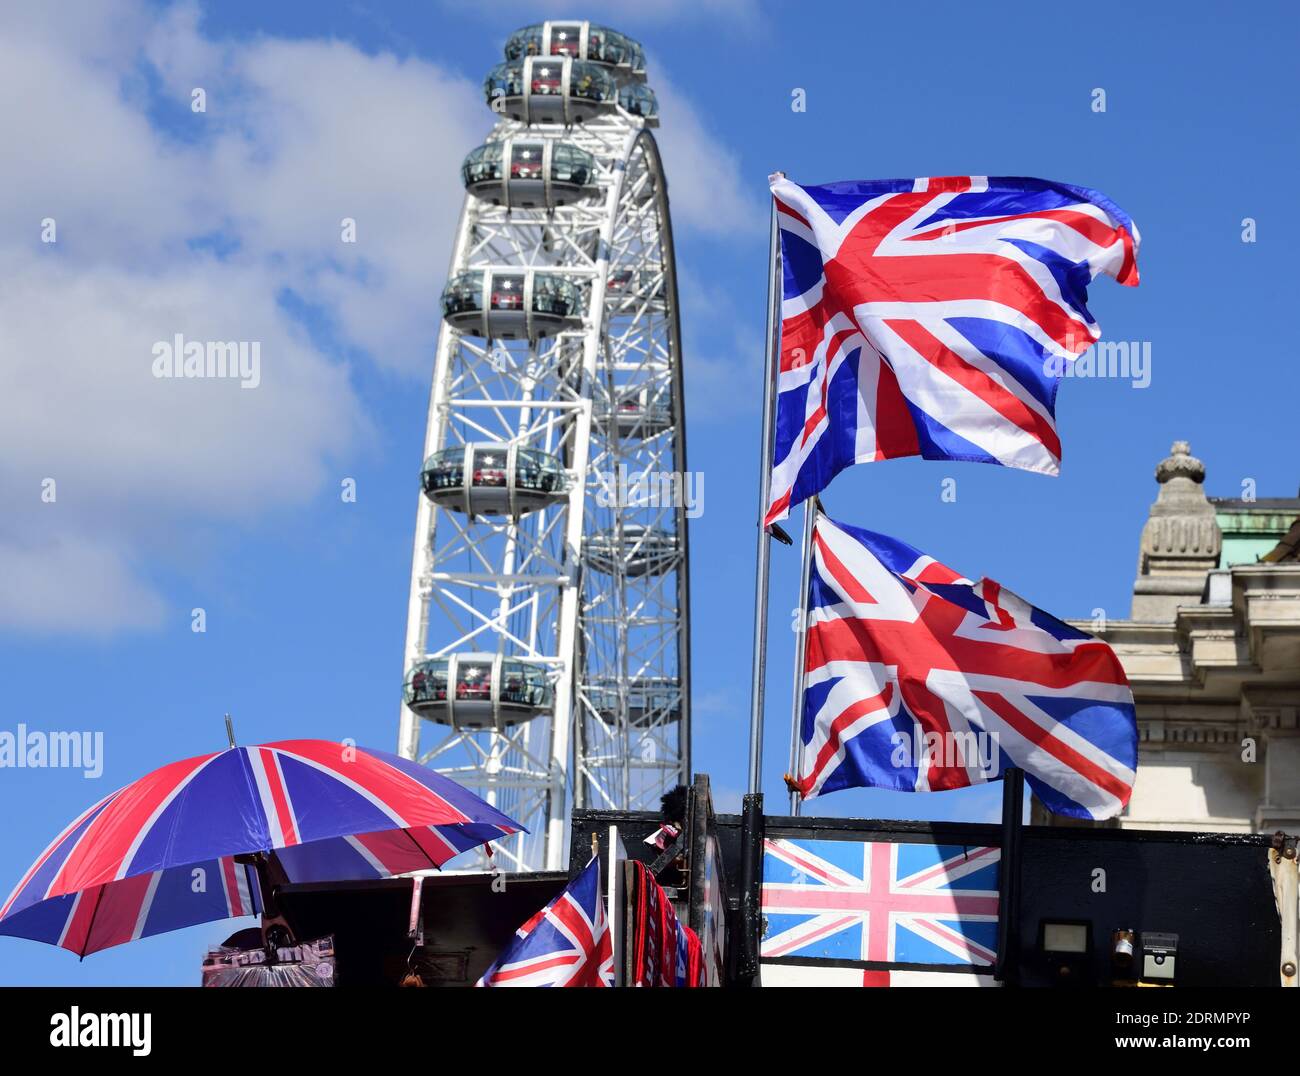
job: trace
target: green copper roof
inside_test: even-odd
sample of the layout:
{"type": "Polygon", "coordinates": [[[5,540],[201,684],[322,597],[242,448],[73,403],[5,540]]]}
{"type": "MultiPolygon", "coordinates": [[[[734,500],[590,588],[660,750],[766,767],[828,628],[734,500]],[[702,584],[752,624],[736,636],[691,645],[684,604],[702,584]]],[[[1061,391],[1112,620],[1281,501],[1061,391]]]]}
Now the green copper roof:
{"type": "Polygon", "coordinates": [[[1264,498],[1249,500],[1211,497],[1210,501],[1215,509],[1217,522],[1222,533],[1222,550],[1219,567],[1224,568],[1241,564],[1253,564],[1274,548],[1300,514],[1300,498],[1264,498]]]}

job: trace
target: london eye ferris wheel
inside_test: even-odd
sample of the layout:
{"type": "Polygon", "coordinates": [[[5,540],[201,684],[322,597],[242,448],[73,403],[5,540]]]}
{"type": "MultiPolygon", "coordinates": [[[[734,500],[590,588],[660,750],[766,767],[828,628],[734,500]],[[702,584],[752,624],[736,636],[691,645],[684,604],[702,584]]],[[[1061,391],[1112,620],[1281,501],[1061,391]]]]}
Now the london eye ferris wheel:
{"type": "Polygon", "coordinates": [[[590,22],[546,22],[516,31],[483,85],[487,102],[499,118],[485,143],[469,152],[461,168],[466,194],[441,303],[444,321],[435,357],[410,585],[399,751],[457,779],[524,824],[530,831],[497,845],[504,870],[557,869],[566,861],[565,825],[570,807],[655,809],[661,795],[690,775],[690,670],[688,536],[683,482],[686,460],[677,288],[667,187],[655,138],[659,112],[639,43],[590,22]]]}

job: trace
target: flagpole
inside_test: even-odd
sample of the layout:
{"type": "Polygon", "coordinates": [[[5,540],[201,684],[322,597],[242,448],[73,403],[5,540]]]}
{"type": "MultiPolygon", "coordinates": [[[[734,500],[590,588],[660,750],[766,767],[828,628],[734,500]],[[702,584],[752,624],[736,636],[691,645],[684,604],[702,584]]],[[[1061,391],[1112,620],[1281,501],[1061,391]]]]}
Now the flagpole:
{"type": "MultiPolygon", "coordinates": [[[[797,780],[799,776],[802,716],[806,677],[806,654],[808,625],[807,620],[807,598],[810,582],[813,536],[813,531],[817,514],[821,507],[819,498],[813,497],[804,502],[804,520],[801,551],[802,561],[798,598],[798,630],[796,639],[791,726],[790,754],[788,776],[797,780]]],[[[790,814],[798,817],[801,813],[802,795],[789,781],[790,814]]]]}
{"type": "Polygon", "coordinates": [[[758,985],[760,977],[759,940],[761,929],[761,867],[764,830],[762,783],[762,767],[766,652],[769,587],[769,531],[764,522],[769,508],[778,358],[781,295],[779,259],[779,233],[774,199],[770,207],[769,258],[762,435],[759,469],[759,504],[755,588],[755,601],[748,783],[743,801],[740,888],[741,943],[736,975],[737,985],[758,985]]]}
{"type": "Polygon", "coordinates": [[[1021,852],[1023,828],[1024,771],[1016,767],[1010,767],[1002,774],[1003,788],[1002,830],[999,872],[998,938],[994,977],[1006,986],[1015,986],[1019,984],[1020,876],[1021,852]]]}
{"type": "Polygon", "coordinates": [[[769,595],[769,534],[764,522],[769,506],[774,430],[774,414],[778,365],[779,307],[781,296],[779,285],[779,235],[774,198],[770,210],[769,263],[764,380],[764,399],[759,484],[760,488],[755,589],[755,622],[753,646],[748,787],[749,795],[761,794],[766,650],[769,595]]]}

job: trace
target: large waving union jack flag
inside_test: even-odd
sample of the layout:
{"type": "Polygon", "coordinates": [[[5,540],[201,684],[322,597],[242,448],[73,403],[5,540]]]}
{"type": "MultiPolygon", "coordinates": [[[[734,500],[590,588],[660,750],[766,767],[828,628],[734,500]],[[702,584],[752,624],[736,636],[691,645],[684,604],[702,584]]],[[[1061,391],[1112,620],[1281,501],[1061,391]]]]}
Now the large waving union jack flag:
{"type": "Polygon", "coordinates": [[[1098,191],[1036,179],[969,176],[841,183],[804,187],[778,175],[770,183],[780,230],[783,271],[781,344],[769,523],[784,518],[792,506],[825,488],[838,472],[855,463],[903,457],[984,462],[1056,475],[1062,455],[1054,417],[1055,394],[1065,366],[1100,338],[1100,329],[1086,308],[1087,285],[1101,273],[1136,286],[1138,230],[1128,215],[1098,191]]]}
{"type": "Polygon", "coordinates": [[[795,957],[923,964],[989,965],[996,959],[999,848],[851,841],[766,839],[762,901],[765,928],[760,951],[764,959],[795,957]]]}
{"type": "Polygon", "coordinates": [[[953,789],[996,779],[1011,765],[1022,769],[1036,796],[1054,813],[1098,820],[1118,814],[1130,798],[1138,753],[1133,697],[1118,659],[1105,643],[1052,617],[987,578],[974,583],[897,539],[837,523],[819,513],[815,525],[807,609],[805,687],[800,733],[802,754],[797,785],[805,798],[847,787],[871,786],[910,791],[953,789]]]}
{"type": "Polygon", "coordinates": [[[516,937],[478,981],[478,987],[612,987],[614,983],[612,948],[600,884],[600,859],[594,856],[589,864],[560,894],[516,931],[516,937]]]}

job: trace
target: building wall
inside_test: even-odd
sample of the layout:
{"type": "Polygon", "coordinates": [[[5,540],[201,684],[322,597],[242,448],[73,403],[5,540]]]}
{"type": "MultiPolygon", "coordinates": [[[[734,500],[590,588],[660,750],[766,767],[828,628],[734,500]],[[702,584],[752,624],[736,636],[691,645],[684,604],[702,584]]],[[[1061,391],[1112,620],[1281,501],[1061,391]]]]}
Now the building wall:
{"type": "Polygon", "coordinates": [[[1172,830],[1212,830],[1222,832],[1251,832],[1254,828],[1254,815],[1264,793],[1263,774],[1259,766],[1247,766],[1235,758],[1200,750],[1157,750],[1143,745],[1132,800],[1120,823],[1121,827],[1172,830]]]}
{"type": "MultiPolygon", "coordinates": [[[[1134,692],[1139,729],[1139,761],[1132,801],[1116,824],[1122,828],[1243,832],[1300,829],[1300,562],[1280,553],[1279,543],[1300,515],[1300,498],[1209,499],[1204,492],[1205,465],[1191,455],[1187,442],[1177,442],[1155,471],[1159,491],[1139,540],[1139,561],[1130,620],[1111,620],[1099,631],[1088,621],[1077,624],[1109,642],[1122,662],[1134,692]]],[[[1038,823],[1060,824],[1038,807],[1033,816],[1038,823]]]]}

